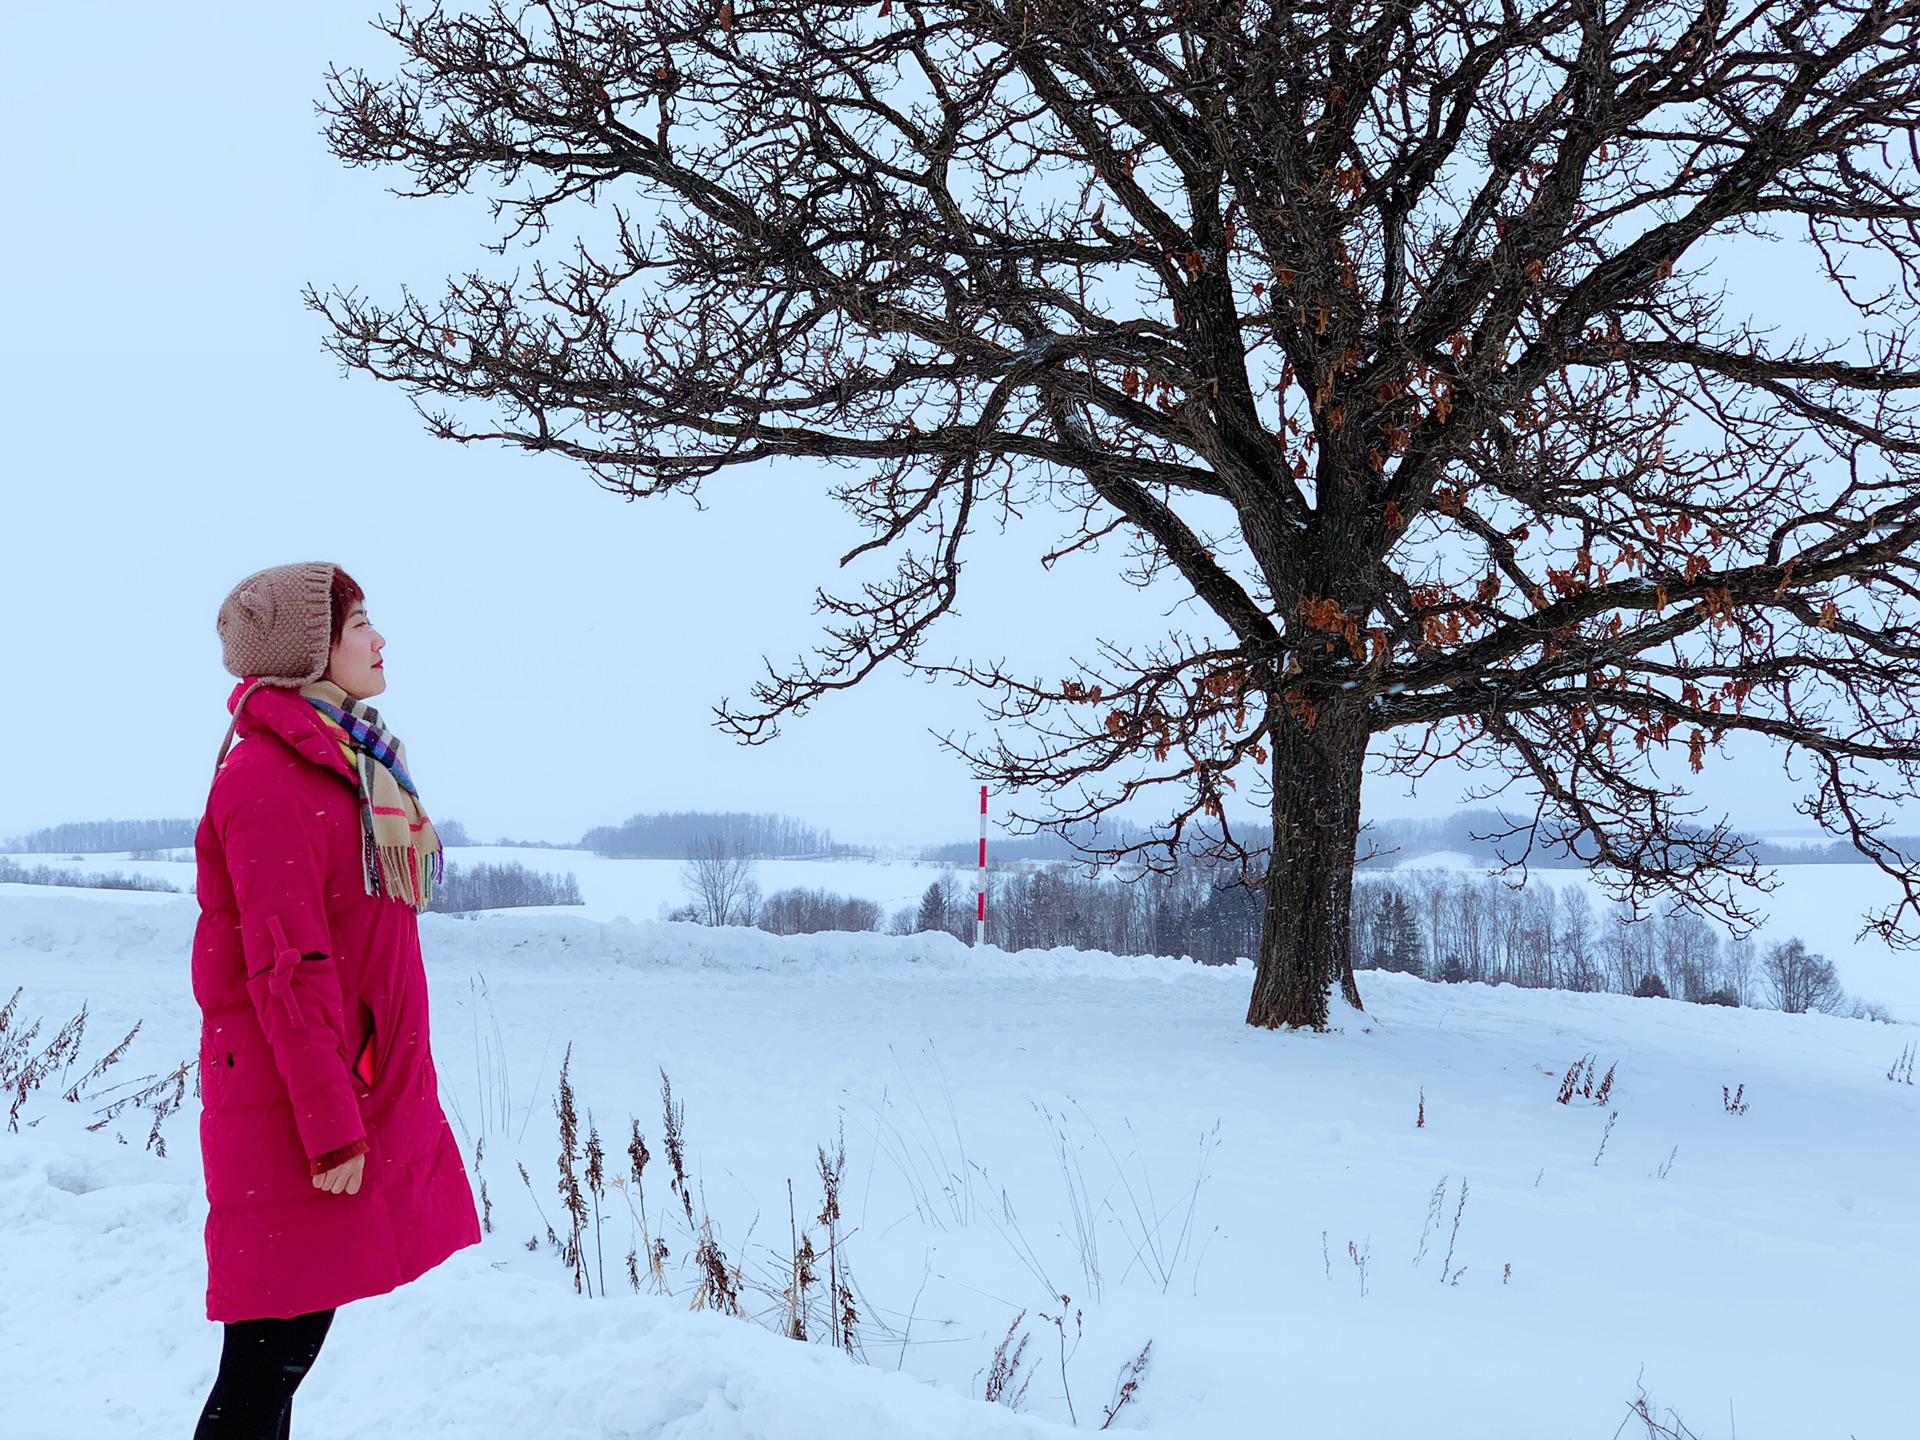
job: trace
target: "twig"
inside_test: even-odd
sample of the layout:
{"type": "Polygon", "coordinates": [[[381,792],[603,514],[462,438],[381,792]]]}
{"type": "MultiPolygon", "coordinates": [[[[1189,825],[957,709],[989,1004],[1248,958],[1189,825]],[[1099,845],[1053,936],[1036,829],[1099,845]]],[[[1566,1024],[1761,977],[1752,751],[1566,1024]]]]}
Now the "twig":
{"type": "MultiPolygon", "coordinates": [[[[1448,1246],[1441,1270],[1442,1283],[1446,1284],[1468,1195],[1468,1182],[1464,1177],[1459,1199],[1452,1225],[1448,1246]]],[[[1455,1275],[1454,1282],[1459,1278],[1455,1275]]]]}

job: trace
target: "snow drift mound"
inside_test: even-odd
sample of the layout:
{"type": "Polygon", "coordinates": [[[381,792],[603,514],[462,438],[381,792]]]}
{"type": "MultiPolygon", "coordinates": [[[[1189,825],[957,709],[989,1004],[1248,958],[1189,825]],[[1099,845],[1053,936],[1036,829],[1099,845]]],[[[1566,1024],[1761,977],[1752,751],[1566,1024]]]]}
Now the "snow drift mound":
{"type": "MultiPolygon", "coordinates": [[[[1117,955],[1066,948],[1006,952],[992,946],[976,949],[940,931],[898,936],[867,932],[833,932],[783,937],[749,927],[711,927],[676,921],[595,920],[554,907],[422,917],[422,940],[427,963],[477,967],[504,960],[530,965],[594,962],[644,969],[797,975],[828,971],[907,977],[929,972],[1042,980],[1090,977],[1151,980],[1191,979],[1199,974],[1243,986],[1252,966],[1202,966],[1185,959],[1117,955]]],[[[43,955],[131,960],[183,960],[199,913],[192,896],[0,885],[0,952],[37,952],[43,955]]]]}

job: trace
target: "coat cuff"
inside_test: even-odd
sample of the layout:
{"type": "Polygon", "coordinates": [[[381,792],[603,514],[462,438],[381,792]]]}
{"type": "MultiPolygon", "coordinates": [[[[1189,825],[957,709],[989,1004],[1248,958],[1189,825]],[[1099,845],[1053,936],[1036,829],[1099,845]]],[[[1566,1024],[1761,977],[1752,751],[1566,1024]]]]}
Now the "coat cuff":
{"type": "Polygon", "coordinates": [[[317,1177],[357,1157],[369,1153],[370,1147],[368,1141],[362,1138],[346,1146],[328,1152],[310,1160],[310,1176],[317,1177]]]}

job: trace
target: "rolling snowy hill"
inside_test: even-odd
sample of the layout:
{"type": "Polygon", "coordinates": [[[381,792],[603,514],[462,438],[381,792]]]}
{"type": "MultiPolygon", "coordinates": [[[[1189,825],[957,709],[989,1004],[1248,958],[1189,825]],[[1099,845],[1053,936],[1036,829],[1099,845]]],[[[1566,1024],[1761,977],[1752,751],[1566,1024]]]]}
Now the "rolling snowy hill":
{"type": "MultiPolygon", "coordinates": [[[[1368,1009],[1322,1037],[1249,1032],[1241,1023],[1249,971],[1081,952],[975,953],[944,936],[796,936],[613,919],[582,911],[429,918],[424,928],[444,1096],[492,1211],[487,1241],[403,1292],[348,1308],[300,1397],[296,1433],[360,1436],[766,1438],[1040,1435],[1098,1428],[1132,1362],[1152,1342],[1136,1391],[1111,1428],[1171,1436],[1469,1437],[1612,1437],[1639,1387],[1705,1437],[1900,1437],[1912,1434],[1911,1297],[1920,1291],[1920,1092],[1897,1067],[1911,1027],[1364,975],[1368,1009]],[[795,1228],[820,1212],[819,1152],[845,1132],[842,1235],[864,1364],[831,1348],[778,1335],[795,1228]],[[643,1196],[610,1185],[586,1253],[588,1297],[545,1237],[567,1228],[558,1193],[555,1085],[569,1046],[571,1088],[622,1175],[632,1121],[652,1150],[643,1196]],[[691,1202],[740,1280],[744,1319],[693,1309],[696,1234],[665,1178],[660,1072],[683,1104],[691,1202]],[[1008,1328],[1020,1356],[1021,1412],[981,1399],[1008,1328]],[[670,1256],[636,1291],[626,1268],[641,1213],[670,1256]]],[[[0,1138],[0,1385],[9,1437],[187,1434],[218,1355],[218,1330],[203,1319],[194,1102],[163,1124],[164,1159],[145,1149],[151,1116],[131,1109],[95,1134],[49,1084],[0,1138]]],[[[123,1073],[163,1072],[195,1054],[198,1022],[185,977],[193,899],[0,886],[0,991],[55,1026],[89,1003],[88,1062],[143,1020],[123,1073]]]]}

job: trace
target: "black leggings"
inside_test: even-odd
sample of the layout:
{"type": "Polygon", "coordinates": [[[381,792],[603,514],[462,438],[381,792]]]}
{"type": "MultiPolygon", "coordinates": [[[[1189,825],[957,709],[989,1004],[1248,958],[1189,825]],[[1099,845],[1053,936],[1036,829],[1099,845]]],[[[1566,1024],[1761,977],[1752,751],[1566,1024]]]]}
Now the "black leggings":
{"type": "Polygon", "coordinates": [[[194,1435],[194,1440],[288,1440],[293,1394],[316,1358],[336,1312],[327,1310],[287,1319],[265,1319],[226,1324],[219,1371],[194,1435]]]}

